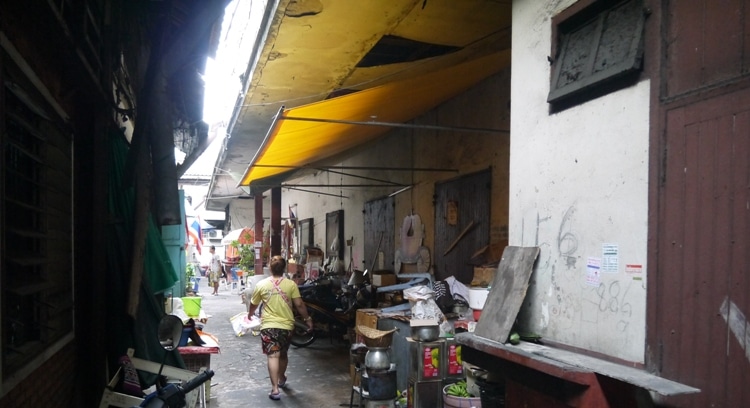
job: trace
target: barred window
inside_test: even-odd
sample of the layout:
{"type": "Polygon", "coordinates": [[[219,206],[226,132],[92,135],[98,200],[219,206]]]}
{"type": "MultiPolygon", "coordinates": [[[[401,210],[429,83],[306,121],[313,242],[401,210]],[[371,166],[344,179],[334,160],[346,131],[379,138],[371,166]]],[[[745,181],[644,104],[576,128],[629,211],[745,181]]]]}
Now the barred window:
{"type": "Polygon", "coordinates": [[[0,310],[2,317],[2,381],[37,359],[73,332],[73,269],[72,140],[70,134],[64,131],[55,113],[31,82],[4,52],[0,57],[0,84],[0,141],[2,148],[0,167],[0,184],[2,200],[0,207],[0,256],[3,260],[0,275],[0,310]]]}

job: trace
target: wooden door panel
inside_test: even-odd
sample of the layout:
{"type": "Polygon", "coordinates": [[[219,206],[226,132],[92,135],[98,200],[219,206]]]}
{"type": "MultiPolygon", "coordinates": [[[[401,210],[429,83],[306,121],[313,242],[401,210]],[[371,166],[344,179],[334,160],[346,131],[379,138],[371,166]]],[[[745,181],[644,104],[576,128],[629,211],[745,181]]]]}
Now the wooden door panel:
{"type": "Polygon", "coordinates": [[[744,10],[747,6],[747,0],[731,0],[723,1],[719,4],[710,0],[669,2],[666,37],[669,44],[666,50],[667,56],[667,82],[666,95],[673,96],[739,78],[746,74],[748,63],[747,19],[744,10]]]}
{"type": "Polygon", "coordinates": [[[490,223],[491,171],[485,171],[461,177],[457,179],[436,184],[435,191],[435,226],[433,262],[435,278],[441,280],[453,276],[462,283],[469,284],[473,277],[473,267],[469,262],[473,254],[478,250],[489,244],[490,223]],[[473,222],[474,226],[462,237],[458,239],[462,231],[473,222]],[[454,216],[449,214],[451,207],[455,212],[454,216]],[[455,240],[456,245],[451,248],[455,240]]]}
{"type": "Polygon", "coordinates": [[[746,335],[741,341],[728,329],[730,316],[721,309],[749,313],[747,235],[750,231],[750,176],[748,140],[750,136],[750,93],[736,92],[667,111],[664,177],[660,189],[659,257],[657,269],[652,272],[658,293],[655,298],[658,327],[649,329],[655,331],[662,375],[703,389],[700,395],[678,398],[669,401],[690,406],[742,406],[717,404],[717,395],[739,402],[749,393],[740,385],[750,380],[750,357],[746,335]]]}
{"type": "Polygon", "coordinates": [[[394,205],[395,201],[395,197],[386,197],[386,198],[375,200],[365,203],[364,214],[364,246],[365,264],[361,270],[368,269],[370,273],[374,270],[382,269],[379,261],[377,257],[382,256],[382,268],[393,270],[395,247],[394,238],[395,234],[395,210],[394,205]]]}

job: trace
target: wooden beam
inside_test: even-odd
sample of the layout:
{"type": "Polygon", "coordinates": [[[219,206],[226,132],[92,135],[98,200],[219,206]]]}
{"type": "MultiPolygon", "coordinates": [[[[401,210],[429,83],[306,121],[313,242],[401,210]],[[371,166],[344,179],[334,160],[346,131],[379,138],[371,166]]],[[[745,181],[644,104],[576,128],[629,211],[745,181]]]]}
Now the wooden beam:
{"type": "Polygon", "coordinates": [[[466,227],[464,229],[454,240],[444,252],[442,256],[446,256],[449,252],[453,250],[454,248],[463,237],[476,225],[479,225],[474,221],[472,220],[470,224],[466,227]]]}

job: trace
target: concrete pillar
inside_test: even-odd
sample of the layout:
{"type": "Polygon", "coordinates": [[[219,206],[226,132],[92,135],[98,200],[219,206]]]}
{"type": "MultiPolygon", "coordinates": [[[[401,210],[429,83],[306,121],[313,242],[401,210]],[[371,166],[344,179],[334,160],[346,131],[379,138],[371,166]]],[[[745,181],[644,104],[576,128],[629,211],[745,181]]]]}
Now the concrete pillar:
{"type": "Polygon", "coordinates": [[[271,256],[282,254],[281,253],[281,187],[275,187],[271,189],[271,225],[270,223],[271,230],[271,256]]]}
{"type": "Polygon", "coordinates": [[[263,197],[262,193],[259,193],[254,196],[254,205],[255,225],[254,229],[255,243],[255,250],[256,254],[255,259],[255,271],[256,275],[263,275],[263,258],[262,253],[263,231],[263,197]]]}

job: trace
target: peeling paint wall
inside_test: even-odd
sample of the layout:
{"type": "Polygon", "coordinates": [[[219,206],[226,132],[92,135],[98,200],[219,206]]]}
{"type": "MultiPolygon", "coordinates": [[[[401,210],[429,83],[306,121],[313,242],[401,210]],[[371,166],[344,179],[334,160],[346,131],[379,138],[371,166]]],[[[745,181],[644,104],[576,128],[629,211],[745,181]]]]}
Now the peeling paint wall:
{"type": "Polygon", "coordinates": [[[524,330],[537,332],[549,340],[635,362],[644,362],[646,303],[646,274],[649,102],[649,82],[645,81],[551,115],[546,101],[550,80],[550,65],[546,58],[550,54],[551,18],[574,2],[539,2],[531,0],[514,1],[511,96],[510,210],[509,243],[518,246],[539,246],[541,250],[519,318],[524,330]]]}

